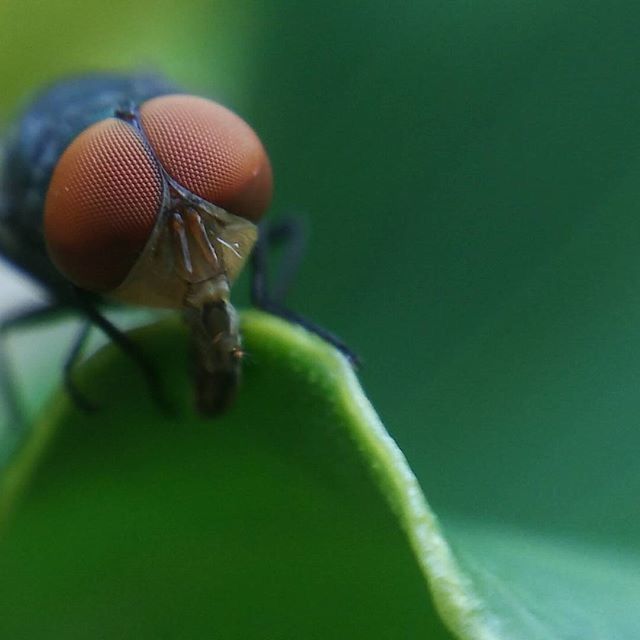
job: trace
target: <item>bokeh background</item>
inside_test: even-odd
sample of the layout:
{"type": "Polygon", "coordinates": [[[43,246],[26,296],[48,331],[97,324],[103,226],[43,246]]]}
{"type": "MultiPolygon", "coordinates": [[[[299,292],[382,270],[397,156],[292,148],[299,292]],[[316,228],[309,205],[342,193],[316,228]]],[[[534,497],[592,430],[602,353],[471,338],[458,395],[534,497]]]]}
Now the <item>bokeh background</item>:
{"type": "MultiPolygon", "coordinates": [[[[638,452],[640,448],[640,70],[640,8],[635,1],[548,0],[525,2],[511,0],[390,2],[188,0],[127,2],[4,0],[0,4],[1,118],[7,123],[32,90],[67,73],[98,69],[156,69],[193,91],[214,96],[241,113],[261,135],[274,165],[276,192],[271,215],[298,213],[307,220],[311,234],[307,258],[291,297],[291,306],[337,332],[363,357],[362,381],[381,417],[406,454],[443,523],[475,519],[524,530],[637,549],[640,536],[638,452]]],[[[0,279],[0,304],[3,311],[38,296],[5,268],[0,279]]],[[[59,327],[38,328],[37,345],[57,358],[59,327]]],[[[10,345],[19,370],[34,336],[10,345]]],[[[247,301],[245,281],[236,299],[247,301]]]]}

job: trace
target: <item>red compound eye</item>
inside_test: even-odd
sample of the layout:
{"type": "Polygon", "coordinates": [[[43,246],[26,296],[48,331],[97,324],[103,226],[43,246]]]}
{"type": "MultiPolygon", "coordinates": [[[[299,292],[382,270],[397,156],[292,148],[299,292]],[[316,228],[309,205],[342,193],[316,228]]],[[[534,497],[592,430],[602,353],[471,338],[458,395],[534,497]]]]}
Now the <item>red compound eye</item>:
{"type": "Polygon", "coordinates": [[[162,201],[162,181],[158,168],[133,127],[115,118],[109,118],[91,126],[80,134],[64,152],[54,171],[45,202],[44,227],[50,257],[62,273],[80,288],[103,293],[113,289],[123,281],[142,251],[154,226],[162,201]]]}
{"type": "MultiPolygon", "coordinates": [[[[109,118],[91,126],[80,134],[63,153],[53,174],[45,203],[44,228],[50,257],[62,273],[75,284],[84,289],[102,293],[111,291],[123,282],[145,247],[162,206],[163,181],[159,167],[134,127],[119,119],[109,118]]],[[[141,106],[140,116],[144,134],[165,171],[186,189],[234,214],[255,222],[262,216],[271,199],[272,173],[266,152],[253,130],[239,117],[220,105],[205,99],[184,95],[170,95],[149,100],[141,106]]]]}
{"type": "Polygon", "coordinates": [[[169,95],[152,99],[143,104],[140,110],[142,126],[149,141],[165,170],[180,184],[204,199],[234,214],[257,222],[270,204],[272,190],[272,175],[269,160],[259,139],[246,122],[223,106],[206,99],[188,95],[169,95]]]}

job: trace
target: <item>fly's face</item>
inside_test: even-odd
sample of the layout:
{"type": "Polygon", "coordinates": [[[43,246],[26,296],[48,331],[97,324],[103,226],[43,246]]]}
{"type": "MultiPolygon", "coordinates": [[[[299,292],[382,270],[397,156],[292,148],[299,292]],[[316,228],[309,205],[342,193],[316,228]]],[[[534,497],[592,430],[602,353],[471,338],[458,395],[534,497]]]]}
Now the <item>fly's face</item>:
{"type": "Polygon", "coordinates": [[[262,144],[251,128],[232,112],[212,101],[187,95],[163,95],[138,105],[125,106],[112,117],[96,122],[80,133],[65,150],[54,169],[46,197],[44,212],[44,234],[50,258],[60,271],[79,288],[134,304],[182,309],[192,332],[196,356],[198,403],[203,412],[213,414],[223,410],[231,399],[239,373],[241,346],[235,312],[229,302],[229,288],[244,264],[258,235],[256,224],[270,203],[272,184],[270,163],[262,144]]]}

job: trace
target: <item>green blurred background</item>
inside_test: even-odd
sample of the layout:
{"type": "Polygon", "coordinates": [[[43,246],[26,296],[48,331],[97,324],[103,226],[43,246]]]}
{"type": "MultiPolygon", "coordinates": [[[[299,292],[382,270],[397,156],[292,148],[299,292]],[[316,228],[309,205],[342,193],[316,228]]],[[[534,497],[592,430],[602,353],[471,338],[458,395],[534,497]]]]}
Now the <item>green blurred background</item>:
{"type": "Polygon", "coordinates": [[[474,519],[635,547],[640,539],[638,452],[640,448],[640,270],[638,266],[640,179],[640,7],[637,2],[483,0],[479,1],[369,2],[221,1],[4,1],[0,3],[1,117],[9,119],[30,91],[66,73],[96,69],[148,68],[161,70],[190,90],[216,96],[252,122],[270,152],[277,184],[272,216],[295,212],[306,218],[312,231],[308,255],[291,298],[292,306],[341,335],[363,357],[362,379],[372,401],[414,467],[434,508],[445,519],[474,519]]]}

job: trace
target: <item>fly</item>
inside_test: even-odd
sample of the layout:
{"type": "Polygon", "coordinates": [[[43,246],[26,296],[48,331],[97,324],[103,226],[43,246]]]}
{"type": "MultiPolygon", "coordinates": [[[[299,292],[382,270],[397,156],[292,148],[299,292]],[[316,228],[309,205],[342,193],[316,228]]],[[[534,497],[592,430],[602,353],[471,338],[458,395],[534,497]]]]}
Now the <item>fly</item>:
{"type": "MultiPolygon", "coordinates": [[[[0,171],[0,253],[49,291],[50,303],[6,320],[0,327],[3,332],[26,321],[62,310],[77,310],[87,319],[87,326],[96,325],[139,364],[158,403],[164,400],[155,372],[140,349],[101,313],[102,304],[110,300],[143,306],[180,310],[189,329],[195,362],[195,394],[198,411],[211,417],[228,409],[237,391],[243,353],[237,313],[230,301],[231,287],[251,255],[252,273],[251,298],[255,306],[303,325],[324,338],[355,362],[352,352],[335,336],[285,308],[284,291],[271,296],[266,277],[268,246],[287,242],[289,249],[283,261],[294,270],[301,255],[301,226],[292,219],[257,227],[270,203],[272,190],[271,164],[260,140],[247,123],[217,102],[183,93],[158,76],[101,74],[68,80],[50,87],[29,106],[7,138],[6,151],[0,171]]],[[[65,387],[79,406],[91,406],[73,383],[71,371],[89,332],[84,328],[65,365],[65,387]]],[[[17,414],[8,379],[4,381],[4,392],[17,414]]]]}

